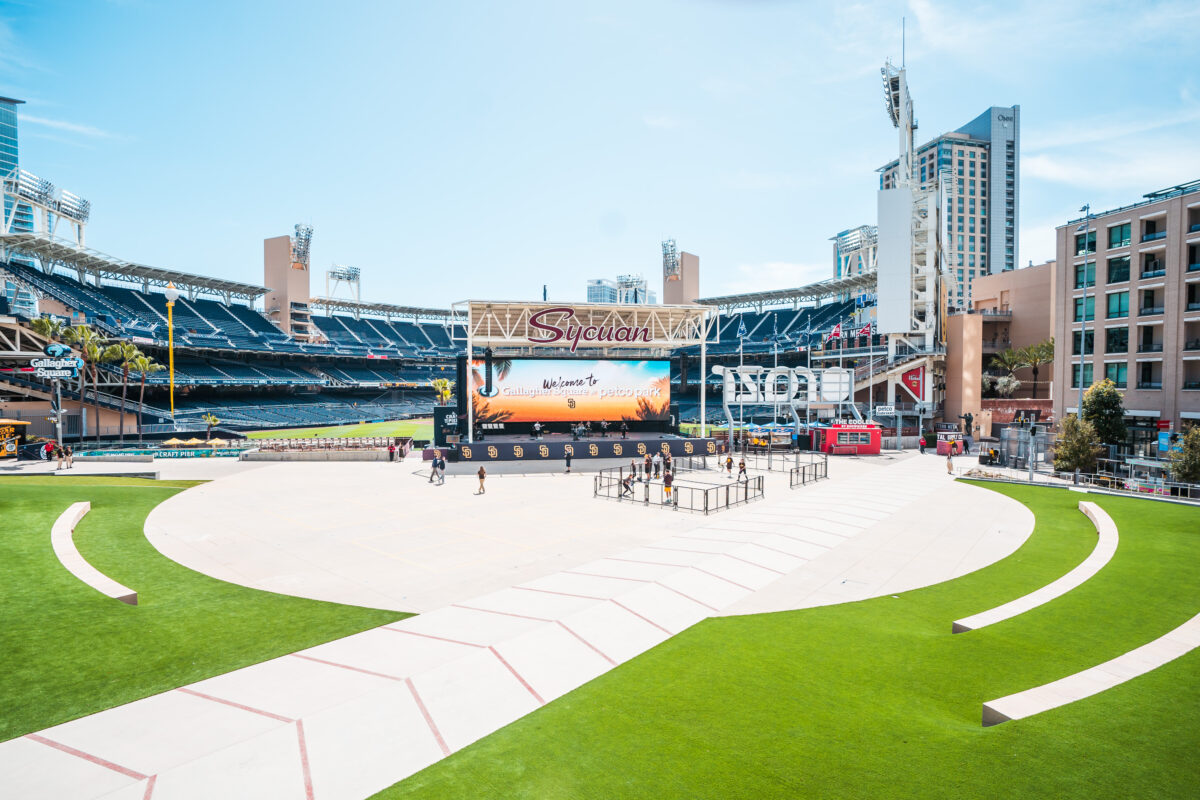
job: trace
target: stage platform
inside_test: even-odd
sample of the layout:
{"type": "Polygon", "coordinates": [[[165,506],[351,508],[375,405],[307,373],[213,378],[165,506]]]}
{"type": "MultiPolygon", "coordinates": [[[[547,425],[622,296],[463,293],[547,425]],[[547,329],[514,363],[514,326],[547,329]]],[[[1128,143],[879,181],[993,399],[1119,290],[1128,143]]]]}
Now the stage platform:
{"type": "Polygon", "coordinates": [[[688,437],[667,433],[631,433],[623,440],[618,432],[603,438],[598,435],[577,439],[567,433],[550,433],[536,439],[524,434],[506,434],[490,435],[474,443],[461,443],[456,447],[426,448],[423,454],[425,460],[431,459],[435,450],[441,451],[449,461],[542,461],[563,460],[569,453],[574,459],[619,458],[642,458],[655,452],[669,452],[673,458],[695,455],[715,455],[725,452],[727,442],[713,438],[688,437]]]}

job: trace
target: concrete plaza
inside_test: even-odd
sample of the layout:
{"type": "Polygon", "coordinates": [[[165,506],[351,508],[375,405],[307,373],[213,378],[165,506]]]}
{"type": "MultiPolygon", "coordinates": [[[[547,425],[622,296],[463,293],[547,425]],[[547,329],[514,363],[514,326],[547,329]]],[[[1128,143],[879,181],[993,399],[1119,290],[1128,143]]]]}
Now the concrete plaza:
{"type": "Polygon", "coordinates": [[[492,475],[482,496],[473,476],[447,476],[445,485],[431,485],[419,463],[274,464],[239,470],[174,496],[156,508],[145,523],[148,538],[162,553],[195,570],[247,586],[325,600],[418,612],[419,616],[278,658],[0,744],[0,795],[27,798],[366,797],[528,713],[709,616],[788,609],[863,599],[947,580],[994,562],[1015,550],[1033,530],[1029,510],[1002,495],[952,481],[941,458],[915,455],[831,460],[829,480],[789,490],[785,473],[766,473],[766,499],[708,517],[592,498],[592,478],[585,474],[492,475]]]}

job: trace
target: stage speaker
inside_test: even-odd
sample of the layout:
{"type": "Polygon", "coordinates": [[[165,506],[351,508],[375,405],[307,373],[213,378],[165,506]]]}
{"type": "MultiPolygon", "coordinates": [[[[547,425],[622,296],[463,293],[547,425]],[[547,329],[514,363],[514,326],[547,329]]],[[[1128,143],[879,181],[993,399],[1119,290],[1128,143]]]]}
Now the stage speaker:
{"type": "Polygon", "coordinates": [[[670,433],[678,430],[680,421],[679,414],[679,406],[676,402],[669,404],[669,419],[670,433]]]}
{"type": "Polygon", "coordinates": [[[457,413],[462,420],[465,426],[467,412],[467,386],[468,364],[466,355],[459,355],[456,359],[456,407],[457,413]]]}

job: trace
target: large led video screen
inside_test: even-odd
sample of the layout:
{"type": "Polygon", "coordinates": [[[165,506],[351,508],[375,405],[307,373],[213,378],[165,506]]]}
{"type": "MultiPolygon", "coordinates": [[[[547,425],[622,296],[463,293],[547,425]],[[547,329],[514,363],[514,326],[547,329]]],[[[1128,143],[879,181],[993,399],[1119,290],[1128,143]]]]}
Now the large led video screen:
{"type": "Polygon", "coordinates": [[[472,360],[471,381],[474,418],[477,423],[611,421],[664,421],[669,419],[670,391],[669,360],[497,359],[491,361],[491,389],[487,388],[488,366],[483,359],[472,360]]]}

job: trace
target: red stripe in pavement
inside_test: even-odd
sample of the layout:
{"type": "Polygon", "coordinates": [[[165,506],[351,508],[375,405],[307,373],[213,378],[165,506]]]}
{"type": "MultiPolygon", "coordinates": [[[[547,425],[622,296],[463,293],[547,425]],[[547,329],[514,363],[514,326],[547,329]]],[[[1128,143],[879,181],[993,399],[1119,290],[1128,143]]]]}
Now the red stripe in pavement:
{"type": "Polygon", "coordinates": [[[802,559],[802,557],[787,552],[780,549],[754,542],[748,542],[747,544],[779,553],[783,554],[795,559],[802,559]]]}
{"type": "Polygon", "coordinates": [[[558,625],[606,660],[614,666],[618,663],[594,645],[586,640],[582,636],[562,622],[558,621],[558,625]]]}
{"type": "Polygon", "coordinates": [[[438,728],[415,687],[411,679],[404,679],[419,709],[444,755],[448,756],[451,752],[438,728]]]}
{"type": "Polygon", "coordinates": [[[314,800],[314,793],[311,772],[302,720],[296,720],[296,725],[305,790],[305,794],[306,800],[314,800]]]}
{"type": "Polygon", "coordinates": [[[197,697],[226,705],[287,723],[295,721],[294,719],[290,718],[221,698],[199,692],[185,687],[181,687],[176,690],[197,697]]]}
{"type": "MultiPolygon", "coordinates": [[[[740,557],[728,554],[721,554],[722,556],[733,559],[752,566],[782,575],[787,573],[740,557]]],[[[795,558],[799,557],[793,556],[795,558]]]]}
{"type": "Polygon", "coordinates": [[[614,557],[605,557],[605,560],[622,561],[620,562],[643,564],[657,566],[663,566],[681,568],[686,568],[688,565],[666,563],[662,562],[654,562],[614,557]]]}
{"type": "Polygon", "coordinates": [[[514,586],[513,589],[527,591],[543,593],[548,594],[575,598],[597,600],[602,601],[608,598],[562,592],[519,586],[514,586]]]}
{"type": "Polygon", "coordinates": [[[386,630],[399,633],[426,638],[451,643],[469,646],[479,648],[485,647],[485,645],[442,637],[399,628],[394,628],[386,625],[380,627],[386,630]]]}
{"type": "Polygon", "coordinates": [[[564,570],[563,573],[568,574],[602,578],[628,581],[637,582],[648,583],[652,581],[645,579],[634,578],[619,576],[615,576],[592,573],[564,570]]]}
{"type": "Polygon", "coordinates": [[[718,611],[718,609],[700,601],[678,590],[659,582],[654,582],[659,586],[677,594],[685,599],[703,606],[713,611],[718,611]]]}
{"type": "Polygon", "coordinates": [[[533,688],[499,652],[493,647],[488,648],[536,700],[541,705],[545,704],[544,700],[533,688]]]}
{"type": "Polygon", "coordinates": [[[647,623],[669,635],[673,635],[671,631],[653,621],[625,605],[614,599],[610,601],[619,607],[641,619],[647,623]]]}
{"type": "Polygon", "coordinates": [[[483,608],[473,607],[457,604],[451,604],[455,607],[475,611],[531,620],[543,622],[552,622],[555,620],[531,616],[483,608]]]}
{"type": "Polygon", "coordinates": [[[152,775],[149,779],[143,796],[143,800],[151,800],[156,783],[157,775],[152,775]]]}
{"type": "Polygon", "coordinates": [[[37,734],[25,734],[27,738],[109,769],[136,780],[147,779],[151,777],[69,746],[46,738],[37,734]]]}
{"type": "Polygon", "coordinates": [[[692,569],[715,578],[726,582],[730,584],[749,591],[756,591],[753,589],[743,585],[732,580],[698,567],[692,567],[692,569]]]}
{"type": "Polygon", "coordinates": [[[364,669],[345,664],[325,660],[303,655],[296,653],[290,654],[294,657],[348,670],[396,681],[402,681],[407,680],[404,678],[364,669]]]}

